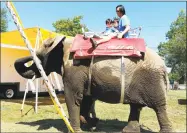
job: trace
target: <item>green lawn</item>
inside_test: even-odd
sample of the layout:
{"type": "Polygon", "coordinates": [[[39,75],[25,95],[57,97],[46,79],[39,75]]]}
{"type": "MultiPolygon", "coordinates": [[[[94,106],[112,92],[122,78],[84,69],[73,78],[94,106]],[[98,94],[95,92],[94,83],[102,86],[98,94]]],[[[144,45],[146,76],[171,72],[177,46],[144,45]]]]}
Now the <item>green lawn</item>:
{"type": "MultiPolygon", "coordinates": [[[[66,133],[67,131],[66,127],[55,110],[50,99],[41,97],[39,99],[39,105],[38,114],[35,114],[33,108],[34,102],[34,98],[30,99],[27,99],[26,104],[24,107],[23,115],[22,117],[20,111],[22,99],[7,100],[1,99],[1,132],[64,132],[66,133]]],[[[96,103],[96,112],[97,116],[100,120],[97,127],[97,132],[120,132],[125,125],[127,125],[128,116],[129,112],[129,105],[116,104],[109,104],[98,101],[96,103]]],[[[186,132],[186,105],[182,105],[178,104],[178,99],[186,99],[186,90],[180,90],[174,91],[170,90],[168,94],[168,114],[173,126],[174,132],[186,132]]],[[[142,132],[153,132],[151,131],[158,132],[159,130],[159,126],[157,120],[156,115],[153,110],[148,108],[144,108],[141,113],[140,123],[142,128],[142,132]]],[[[61,102],[67,115],[67,110],[66,105],[62,102],[64,102],[63,96],[59,96],[61,102]]]]}

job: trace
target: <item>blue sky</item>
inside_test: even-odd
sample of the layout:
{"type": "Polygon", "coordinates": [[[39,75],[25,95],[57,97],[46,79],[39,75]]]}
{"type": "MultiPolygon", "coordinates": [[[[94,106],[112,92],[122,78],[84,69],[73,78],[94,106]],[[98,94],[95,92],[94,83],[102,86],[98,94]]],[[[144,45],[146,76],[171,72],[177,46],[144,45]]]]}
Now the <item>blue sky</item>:
{"type": "MultiPolygon", "coordinates": [[[[131,27],[134,28],[140,26],[144,27],[143,28],[141,33],[141,37],[144,38],[148,46],[155,49],[159,43],[165,41],[165,34],[169,29],[170,25],[177,17],[181,9],[186,10],[186,2],[13,2],[18,12],[23,23],[25,28],[39,26],[46,29],[54,31],[52,23],[62,18],[70,18],[77,15],[84,15],[83,23],[87,25],[91,29],[95,31],[103,31],[105,28],[105,20],[108,18],[112,18],[116,16],[115,7],[120,4],[125,6],[127,16],[130,18],[131,23],[131,27]]],[[[16,29],[15,25],[12,20],[9,13],[9,26],[8,30],[10,31],[16,29]]],[[[3,3],[2,6],[5,7],[5,3],[3,3]]]]}

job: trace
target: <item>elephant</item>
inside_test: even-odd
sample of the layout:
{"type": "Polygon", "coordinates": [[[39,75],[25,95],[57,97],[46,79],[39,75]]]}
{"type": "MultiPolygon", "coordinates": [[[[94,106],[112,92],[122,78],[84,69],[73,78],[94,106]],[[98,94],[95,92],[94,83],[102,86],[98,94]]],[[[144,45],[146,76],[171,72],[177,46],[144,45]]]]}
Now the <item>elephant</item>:
{"type": "MultiPolygon", "coordinates": [[[[85,59],[77,60],[73,59],[73,55],[70,51],[74,38],[67,38],[64,36],[59,36],[47,39],[44,43],[36,52],[36,54],[39,58],[46,73],[48,76],[51,72],[55,72],[61,75],[64,84],[64,88],[65,100],[67,107],[69,115],[69,119],[72,126],[75,132],[82,132],[80,125],[80,113],[85,119],[89,121],[89,111],[95,99],[108,103],[116,104],[120,103],[121,93],[121,83],[120,79],[121,73],[121,65],[120,67],[121,60],[121,56],[109,56],[95,57],[93,61],[91,77],[91,89],[90,87],[91,94],[87,95],[87,91],[89,79],[89,71],[91,59],[85,59]]],[[[125,62],[124,71],[124,80],[125,86],[122,104],[130,104],[130,112],[128,120],[128,124],[122,129],[122,132],[140,132],[140,127],[139,120],[141,109],[144,107],[148,107],[154,110],[157,116],[158,121],[160,128],[160,132],[172,132],[172,125],[168,117],[167,110],[167,92],[169,89],[169,81],[164,60],[154,51],[146,46],[146,51],[142,58],[128,57],[124,57],[124,64],[125,62]]],[[[29,56],[16,60],[14,65],[17,72],[24,78],[31,79],[35,74],[37,78],[41,77],[35,63],[28,67],[23,64],[34,59],[30,56],[29,56]]]]}

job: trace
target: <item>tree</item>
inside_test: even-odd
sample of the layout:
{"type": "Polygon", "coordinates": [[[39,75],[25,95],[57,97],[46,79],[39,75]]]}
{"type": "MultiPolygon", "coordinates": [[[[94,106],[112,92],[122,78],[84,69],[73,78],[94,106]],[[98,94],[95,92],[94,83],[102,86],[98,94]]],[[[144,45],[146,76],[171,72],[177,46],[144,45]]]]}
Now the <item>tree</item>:
{"type": "Polygon", "coordinates": [[[52,24],[55,29],[55,32],[70,36],[75,36],[77,34],[82,34],[82,26],[84,27],[85,31],[88,31],[88,28],[84,25],[81,24],[81,20],[83,19],[83,16],[74,16],[76,17],[65,19],[61,19],[57,21],[52,24]]]}
{"type": "Polygon", "coordinates": [[[8,28],[8,21],[7,16],[7,12],[5,8],[2,8],[1,11],[1,25],[0,32],[6,32],[8,28]]]}
{"type": "Polygon", "coordinates": [[[169,75],[170,79],[177,80],[184,76],[186,77],[186,70],[185,72],[186,66],[186,14],[182,9],[179,14],[177,19],[171,24],[170,29],[166,34],[166,37],[167,41],[165,42],[161,42],[158,47],[159,55],[163,56],[165,58],[166,64],[167,66],[172,68],[171,72],[169,75]]]}

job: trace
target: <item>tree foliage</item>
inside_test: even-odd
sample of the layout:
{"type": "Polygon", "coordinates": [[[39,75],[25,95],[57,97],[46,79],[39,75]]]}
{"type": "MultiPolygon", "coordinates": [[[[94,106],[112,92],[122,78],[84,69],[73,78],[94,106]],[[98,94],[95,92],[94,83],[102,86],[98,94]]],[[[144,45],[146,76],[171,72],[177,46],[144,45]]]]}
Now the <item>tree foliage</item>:
{"type": "Polygon", "coordinates": [[[7,16],[7,12],[5,8],[2,8],[1,11],[1,25],[0,32],[6,32],[8,28],[8,21],[7,16]]]}
{"type": "MultiPolygon", "coordinates": [[[[82,26],[81,21],[83,18],[83,16],[76,16],[72,18],[62,19],[58,20],[52,24],[55,29],[55,32],[70,36],[75,36],[77,34],[82,34],[82,26]]],[[[88,29],[84,24],[83,26],[86,32],[87,30],[88,32],[88,29]]]]}
{"type": "Polygon", "coordinates": [[[186,14],[182,9],[179,14],[177,19],[171,24],[170,29],[166,34],[167,41],[165,42],[161,42],[158,47],[159,55],[165,57],[166,64],[167,66],[172,68],[171,72],[170,76],[169,74],[170,79],[178,80],[183,76],[187,77],[186,76],[186,71],[185,73],[186,65],[186,14]]]}

